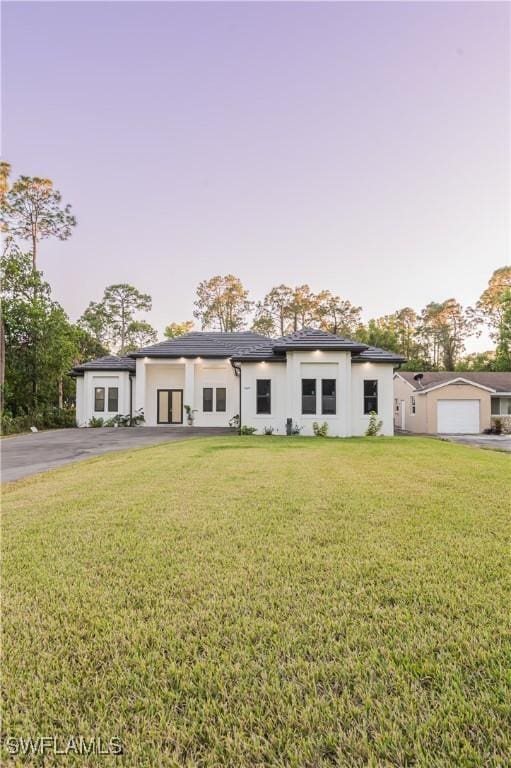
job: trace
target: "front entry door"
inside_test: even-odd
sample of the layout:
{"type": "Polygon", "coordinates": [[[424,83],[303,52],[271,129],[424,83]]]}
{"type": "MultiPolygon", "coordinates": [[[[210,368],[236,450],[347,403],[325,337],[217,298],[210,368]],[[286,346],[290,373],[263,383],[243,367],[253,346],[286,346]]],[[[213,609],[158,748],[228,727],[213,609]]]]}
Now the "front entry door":
{"type": "Polygon", "coordinates": [[[157,389],[157,424],[183,424],[183,390],[179,389],[157,389]]]}

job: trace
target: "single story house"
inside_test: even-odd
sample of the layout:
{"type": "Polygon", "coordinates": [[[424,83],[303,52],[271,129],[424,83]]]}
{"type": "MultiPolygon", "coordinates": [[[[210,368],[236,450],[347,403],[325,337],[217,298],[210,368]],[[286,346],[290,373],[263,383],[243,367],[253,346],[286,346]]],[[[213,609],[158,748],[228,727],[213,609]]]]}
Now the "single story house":
{"type": "Polygon", "coordinates": [[[416,433],[476,434],[491,428],[496,418],[500,419],[503,432],[511,433],[511,372],[430,372],[418,373],[399,371],[394,374],[394,423],[396,428],[416,433]]]}
{"type": "Polygon", "coordinates": [[[313,434],[313,422],[327,422],[330,436],[364,435],[372,411],[377,411],[385,435],[393,435],[393,371],[404,360],[401,356],[316,329],[304,329],[275,340],[252,332],[223,333],[217,332],[193,332],[146,347],[124,357],[107,356],[75,367],[77,420],[79,426],[87,426],[93,417],[106,419],[143,410],[146,426],[187,426],[186,405],[193,411],[195,427],[228,427],[237,416],[238,423],[256,428],[259,433],[270,427],[278,434],[285,434],[290,423],[305,435],[313,434]]]}

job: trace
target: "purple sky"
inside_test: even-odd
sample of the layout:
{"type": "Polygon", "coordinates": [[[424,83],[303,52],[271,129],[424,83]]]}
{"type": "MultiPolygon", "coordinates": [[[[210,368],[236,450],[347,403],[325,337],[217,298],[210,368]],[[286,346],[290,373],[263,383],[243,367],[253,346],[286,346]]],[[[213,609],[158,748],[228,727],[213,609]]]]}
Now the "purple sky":
{"type": "MultiPolygon", "coordinates": [[[[493,270],[510,262],[510,6],[505,3],[70,3],[20,2],[3,5],[3,156],[13,164],[13,173],[52,177],[80,223],[67,243],[43,242],[39,264],[73,320],[109,283],[127,281],[154,296],[150,319],[161,333],[166,322],[191,318],[196,283],[216,273],[238,274],[256,299],[279,282],[329,289],[364,307],[365,318],[454,296],[466,304],[475,302],[493,270]]],[[[482,340],[469,344],[474,350],[488,345],[482,340]]]]}

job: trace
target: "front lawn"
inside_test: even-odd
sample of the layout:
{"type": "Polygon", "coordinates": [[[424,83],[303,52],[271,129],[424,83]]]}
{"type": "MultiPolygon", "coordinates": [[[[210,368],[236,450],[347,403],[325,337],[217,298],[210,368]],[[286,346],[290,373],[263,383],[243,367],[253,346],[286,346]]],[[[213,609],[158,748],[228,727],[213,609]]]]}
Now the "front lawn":
{"type": "MultiPolygon", "coordinates": [[[[117,737],[123,740],[124,756],[50,757],[47,765],[205,766],[223,768],[351,766],[509,766],[511,747],[510,565],[511,457],[428,439],[396,438],[325,440],[312,438],[217,437],[111,454],[6,487],[3,502],[3,736],[117,737]]],[[[27,765],[43,765],[41,756],[19,761],[27,765]]]]}

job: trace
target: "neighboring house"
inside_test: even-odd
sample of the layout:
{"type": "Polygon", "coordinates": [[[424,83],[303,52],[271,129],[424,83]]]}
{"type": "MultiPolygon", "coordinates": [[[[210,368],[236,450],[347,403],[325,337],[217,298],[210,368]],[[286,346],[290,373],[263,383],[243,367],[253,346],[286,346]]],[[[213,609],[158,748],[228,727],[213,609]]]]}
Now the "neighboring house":
{"type": "Polygon", "coordinates": [[[491,428],[497,417],[501,420],[503,432],[511,432],[511,372],[432,372],[416,373],[399,371],[394,374],[394,423],[397,428],[416,433],[475,434],[491,428]]]}
{"type": "Polygon", "coordinates": [[[393,371],[404,360],[401,356],[316,329],[305,329],[275,340],[251,332],[231,333],[194,332],[144,348],[126,357],[106,357],[74,367],[72,374],[77,378],[77,419],[79,426],[86,426],[92,417],[110,418],[118,413],[127,414],[143,409],[146,426],[186,424],[185,405],[194,410],[194,425],[200,427],[228,427],[233,417],[239,416],[242,425],[257,427],[258,432],[271,427],[279,434],[285,434],[288,419],[306,435],[312,435],[314,421],[329,423],[329,434],[337,436],[363,435],[367,429],[370,412],[374,410],[382,421],[382,433],[393,435],[393,371]]]}

